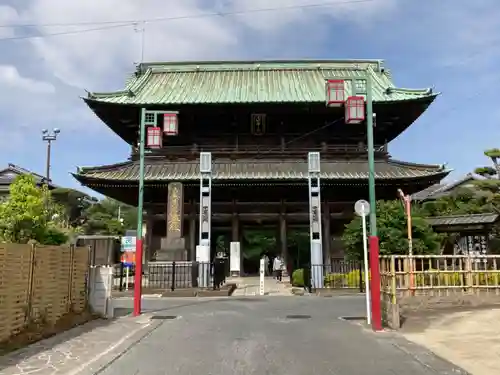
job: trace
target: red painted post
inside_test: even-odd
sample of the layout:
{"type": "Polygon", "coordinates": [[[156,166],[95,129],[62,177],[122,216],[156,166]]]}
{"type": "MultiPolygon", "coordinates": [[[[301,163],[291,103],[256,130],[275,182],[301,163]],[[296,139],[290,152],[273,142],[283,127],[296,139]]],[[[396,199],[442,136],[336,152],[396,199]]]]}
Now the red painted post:
{"type": "Polygon", "coordinates": [[[370,282],[371,296],[371,302],[372,324],[372,329],[375,331],[382,331],[381,300],[381,284],[380,275],[379,252],[379,241],[378,236],[369,236],[369,243],[370,266],[371,278],[370,282]]]}
{"type": "Polygon", "coordinates": [[[142,286],[142,269],[143,247],[143,240],[138,238],[136,240],[136,251],[135,264],[134,287],[134,304],[133,315],[138,317],[141,313],[141,308],[142,286]]]}

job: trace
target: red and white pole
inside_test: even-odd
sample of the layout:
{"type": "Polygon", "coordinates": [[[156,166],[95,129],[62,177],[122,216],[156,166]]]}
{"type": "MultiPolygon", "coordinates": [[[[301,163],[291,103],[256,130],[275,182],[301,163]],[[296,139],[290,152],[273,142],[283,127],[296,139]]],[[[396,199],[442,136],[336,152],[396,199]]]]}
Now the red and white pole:
{"type": "Polygon", "coordinates": [[[143,242],[142,238],[136,238],[136,255],[135,264],[134,287],[134,300],[133,315],[137,316],[141,315],[141,309],[142,287],[142,269],[143,247],[143,242]]]}
{"type": "Polygon", "coordinates": [[[382,331],[381,300],[381,280],[380,275],[379,252],[379,240],[378,236],[369,236],[369,249],[371,277],[370,283],[371,301],[372,325],[372,329],[375,331],[382,331]]]}

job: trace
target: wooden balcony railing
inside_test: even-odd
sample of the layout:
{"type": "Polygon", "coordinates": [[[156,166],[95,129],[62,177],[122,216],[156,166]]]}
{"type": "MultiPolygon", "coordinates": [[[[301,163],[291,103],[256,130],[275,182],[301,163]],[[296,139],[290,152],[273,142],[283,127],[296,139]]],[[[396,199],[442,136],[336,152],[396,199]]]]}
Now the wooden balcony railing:
{"type": "MultiPolygon", "coordinates": [[[[303,146],[297,147],[287,147],[257,144],[249,145],[230,145],[202,144],[198,145],[184,145],[180,146],[170,145],[166,145],[161,149],[147,151],[148,155],[155,156],[178,157],[188,157],[190,156],[197,157],[200,152],[212,152],[214,155],[222,157],[241,157],[245,156],[252,157],[266,156],[285,157],[292,157],[303,156],[310,152],[320,152],[328,155],[344,155],[346,154],[355,156],[362,155],[367,153],[367,147],[364,145],[327,145],[307,147],[303,146]]],[[[380,155],[384,155],[388,154],[387,145],[375,145],[375,152],[380,155]]],[[[133,147],[132,152],[132,158],[134,160],[138,153],[137,147],[133,147]]]]}

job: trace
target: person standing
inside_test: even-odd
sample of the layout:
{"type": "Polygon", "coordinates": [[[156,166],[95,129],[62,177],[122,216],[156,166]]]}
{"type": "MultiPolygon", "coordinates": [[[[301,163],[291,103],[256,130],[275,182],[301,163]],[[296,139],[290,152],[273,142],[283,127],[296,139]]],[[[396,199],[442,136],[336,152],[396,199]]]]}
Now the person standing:
{"type": "Polygon", "coordinates": [[[281,282],[282,280],[283,262],[280,256],[278,255],[277,255],[274,260],[273,263],[273,269],[276,279],[281,282]]]}
{"type": "Polygon", "coordinates": [[[265,276],[268,276],[269,274],[269,256],[268,258],[267,254],[263,254],[262,259],[264,259],[264,268],[265,276]]]}

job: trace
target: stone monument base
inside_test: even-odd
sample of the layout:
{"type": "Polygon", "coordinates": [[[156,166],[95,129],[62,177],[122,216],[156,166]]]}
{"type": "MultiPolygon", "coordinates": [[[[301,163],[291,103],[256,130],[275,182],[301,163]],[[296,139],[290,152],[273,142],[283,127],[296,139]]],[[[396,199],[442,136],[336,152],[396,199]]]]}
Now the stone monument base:
{"type": "Polygon", "coordinates": [[[187,261],[188,257],[188,252],[185,247],[185,243],[184,238],[180,238],[173,241],[164,241],[167,242],[163,244],[162,248],[156,252],[156,261],[187,261]]]}

